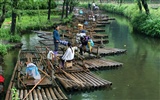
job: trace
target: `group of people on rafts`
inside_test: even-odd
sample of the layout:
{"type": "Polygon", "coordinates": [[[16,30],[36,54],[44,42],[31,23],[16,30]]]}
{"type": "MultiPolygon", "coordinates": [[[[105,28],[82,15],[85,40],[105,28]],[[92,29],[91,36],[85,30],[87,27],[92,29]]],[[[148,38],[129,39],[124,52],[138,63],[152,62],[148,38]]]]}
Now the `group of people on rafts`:
{"type": "MultiPolygon", "coordinates": [[[[54,60],[58,61],[57,60],[57,58],[59,58],[60,59],[58,63],[59,63],[60,67],[65,68],[65,63],[68,62],[72,61],[74,59],[75,51],[81,55],[82,55],[86,52],[89,52],[89,56],[91,56],[92,48],[94,46],[94,42],[93,41],[90,37],[86,35],[86,30],[83,29],[83,25],[82,24],[78,24],[79,29],[79,33],[76,34],[76,45],[73,46],[70,41],[66,41],[65,39],[65,41],[60,39],[60,32],[59,34],[60,27],[61,26],[57,25],[54,27],[53,34],[54,50],[50,50],[47,55],[47,57],[48,61],[55,62],[54,60]],[[63,45],[67,46],[67,48],[63,55],[59,57],[58,57],[57,57],[59,49],[59,45],[63,45]]],[[[41,75],[39,74],[38,69],[36,65],[37,64],[35,64],[31,62],[26,62],[26,67],[27,65],[26,72],[27,77],[30,76],[34,78],[35,79],[41,79],[41,75]]]]}
{"type": "MultiPolygon", "coordinates": [[[[60,39],[59,28],[59,26],[56,26],[54,29],[53,34],[54,48],[54,52],[51,53],[55,55],[53,56],[56,56],[58,52],[59,44],[62,44],[67,46],[68,47],[64,54],[62,55],[61,60],[63,62],[70,61],[74,59],[75,51],[75,50],[80,51],[78,52],[82,55],[84,54],[82,53],[89,52],[90,57],[91,56],[92,48],[94,45],[94,43],[92,39],[90,39],[92,38],[86,35],[86,31],[83,29],[83,25],[82,24],[78,24],[79,31],[80,32],[76,34],[76,45],[73,46],[71,43],[72,42],[66,41],[64,41],[60,39]]],[[[64,66],[64,63],[62,63],[62,66],[64,66]]]]}
{"type": "MultiPolygon", "coordinates": [[[[60,31],[60,26],[58,25],[55,26],[53,32],[53,38],[54,46],[54,50],[50,50],[47,55],[48,62],[50,61],[54,63],[57,61],[57,57],[58,58],[60,59],[58,63],[60,64],[62,68],[65,68],[65,63],[68,62],[72,61],[74,59],[75,51],[80,51],[78,52],[81,56],[82,55],[86,52],[90,53],[89,54],[89,56],[91,56],[92,48],[94,45],[94,43],[90,36],[87,36],[86,32],[87,31],[83,28],[88,26],[88,21],[86,20],[91,20],[95,21],[98,15],[94,14],[93,11],[99,9],[99,8],[93,1],[92,5],[92,9],[91,6],[91,4],[88,5],[90,12],[89,12],[87,17],[88,19],[83,21],[83,24],[78,24],[79,33],[76,34],[76,45],[71,44],[71,42],[62,40],[60,38],[59,29],[60,31]],[[67,46],[67,48],[65,52],[62,56],[58,57],[59,46],[60,44],[63,45],[67,46]]],[[[26,62],[26,73],[27,77],[31,76],[32,77],[37,80],[37,79],[41,79],[41,76],[38,70],[38,67],[32,62],[26,62]]],[[[79,11],[78,15],[84,15],[83,10],[81,9],[79,9],[79,11]]],[[[78,13],[78,10],[74,10],[77,11],[78,13]]],[[[48,65],[49,67],[49,62],[48,65]]]]}

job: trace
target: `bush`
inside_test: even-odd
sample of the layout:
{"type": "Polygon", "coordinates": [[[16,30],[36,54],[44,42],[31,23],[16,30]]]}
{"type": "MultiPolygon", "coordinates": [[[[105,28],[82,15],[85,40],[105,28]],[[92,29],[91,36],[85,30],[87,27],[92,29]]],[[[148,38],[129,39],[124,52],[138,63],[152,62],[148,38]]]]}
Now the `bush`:
{"type": "Polygon", "coordinates": [[[13,43],[20,42],[21,42],[21,37],[20,36],[16,34],[17,35],[11,35],[9,39],[9,42],[15,42],[13,43]]]}
{"type": "Polygon", "coordinates": [[[7,46],[4,44],[0,44],[0,55],[3,56],[6,54],[7,54],[7,46]]]}

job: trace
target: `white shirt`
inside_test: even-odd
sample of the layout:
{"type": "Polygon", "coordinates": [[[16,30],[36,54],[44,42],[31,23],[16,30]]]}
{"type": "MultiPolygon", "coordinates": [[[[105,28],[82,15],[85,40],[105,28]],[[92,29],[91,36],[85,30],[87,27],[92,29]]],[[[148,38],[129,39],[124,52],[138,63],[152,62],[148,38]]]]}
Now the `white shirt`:
{"type": "Polygon", "coordinates": [[[69,60],[73,60],[74,58],[75,50],[79,49],[76,47],[72,47],[72,51],[70,47],[68,47],[66,51],[62,57],[62,59],[66,61],[69,60]]]}
{"type": "Polygon", "coordinates": [[[54,54],[53,51],[49,51],[49,53],[47,55],[47,59],[52,60],[54,58],[54,54]]]}
{"type": "Polygon", "coordinates": [[[86,36],[86,33],[77,33],[76,38],[76,42],[79,43],[80,43],[80,37],[86,36]]]}
{"type": "Polygon", "coordinates": [[[92,6],[95,6],[95,3],[92,3],[92,6]]]}

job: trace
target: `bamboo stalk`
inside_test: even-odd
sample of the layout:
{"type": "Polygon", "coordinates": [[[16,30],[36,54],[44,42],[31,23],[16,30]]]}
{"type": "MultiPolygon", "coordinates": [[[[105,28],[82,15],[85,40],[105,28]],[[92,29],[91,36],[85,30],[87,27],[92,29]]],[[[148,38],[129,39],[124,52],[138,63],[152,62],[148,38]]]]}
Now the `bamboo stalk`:
{"type": "Polygon", "coordinates": [[[54,92],[53,91],[53,90],[50,86],[49,90],[53,99],[56,100],[58,100],[54,92]]]}
{"type": "Polygon", "coordinates": [[[33,100],[33,97],[31,92],[29,95],[29,100],[33,100]]]}
{"type": "Polygon", "coordinates": [[[29,92],[23,99],[24,100],[34,89],[39,83],[41,83],[46,76],[46,74],[42,79],[37,82],[36,84],[29,92]]]}
{"type": "Polygon", "coordinates": [[[53,91],[54,89],[54,92],[59,100],[62,100],[63,99],[56,89],[54,87],[53,91]]]}
{"type": "Polygon", "coordinates": [[[36,88],[35,90],[34,88],[33,93],[34,100],[38,100],[38,95],[37,97],[36,88]]]}
{"type": "MultiPolygon", "coordinates": [[[[24,93],[25,96],[27,94],[27,90],[25,88],[24,93]]],[[[25,99],[28,100],[28,97],[25,99]]]]}
{"type": "Polygon", "coordinates": [[[20,92],[19,96],[20,94],[20,99],[24,98],[23,97],[23,90],[21,88],[20,92]]]}
{"type": "Polygon", "coordinates": [[[41,89],[37,89],[37,93],[38,97],[39,100],[43,100],[40,90],[41,89]]]}
{"type": "Polygon", "coordinates": [[[26,88],[26,86],[23,81],[22,81],[20,77],[18,78],[21,83],[22,83],[25,88],[26,88]]]}
{"type": "Polygon", "coordinates": [[[41,91],[43,99],[44,100],[48,100],[48,99],[43,88],[42,87],[41,91]]]}
{"type": "Polygon", "coordinates": [[[67,98],[59,87],[57,87],[57,89],[63,98],[65,100],[67,100],[67,98]]]}
{"type": "Polygon", "coordinates": [[[53,100],[51,97],[51,96],[47,87],[46,89],[45,87],[45,91],[47,96],[49,100],[53,100]]]}
{"type": "Polygon", "coordinates": [[[83,85],[83,83],[79,81],[74,77],[70,74],[61,69],[62,72],[69,78],[73,80],[77,83],[81,85],[82,87],[83,85]]]}

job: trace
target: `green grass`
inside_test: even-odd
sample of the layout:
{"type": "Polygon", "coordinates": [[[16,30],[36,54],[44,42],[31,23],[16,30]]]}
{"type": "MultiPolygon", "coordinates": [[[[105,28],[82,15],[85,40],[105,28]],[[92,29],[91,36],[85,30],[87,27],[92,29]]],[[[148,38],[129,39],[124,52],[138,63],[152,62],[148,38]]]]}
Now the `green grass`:
{"type": "Polygon", "coordinates": [[[140,33],[145,34],[151,37],[160,37],[160,16],[159,18],[160,14],[160,8],[156,9],[151,9],[153,8],[149,7],[150,11],[150,14],[148,15],[146,15],[145,10],[144,12],[144,8],[141,14],[136,3],[132,3],[134,4],[121,4],[123,5],[115,4],[104,4],[100,5],[100,8],[107,11],[123,15],[124,16],[125,16],[130,19],[131,22],[134,29],[135,30],[139,32],[140,33]]]}

